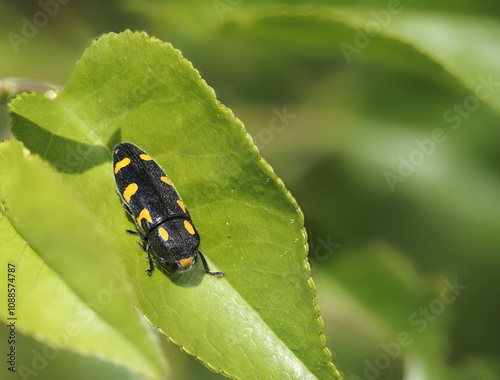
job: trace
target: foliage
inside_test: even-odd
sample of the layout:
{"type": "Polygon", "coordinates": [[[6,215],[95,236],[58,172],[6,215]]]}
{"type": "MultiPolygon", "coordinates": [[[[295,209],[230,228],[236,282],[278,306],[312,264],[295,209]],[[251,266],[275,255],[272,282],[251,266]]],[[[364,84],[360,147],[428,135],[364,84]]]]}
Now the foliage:
{"type": "MultiPolygon", "coordinates": [[[[82,214],[85,233],[98,233],[100,245],[113,236],[110,256],[122,261],[131,285],[132,299],[145,263],[133,241],[116,230],[92,206],[99,197],[107,197],[113,220],[131,226],[114,194],[108,190],[112,176],[105,177],[110,147],[115,141],[134,138],[168,169],[202,233],[202,247],[212,265],[229,273],[227,265],[242,265],[225,255],[243,221],[222,218],[217,207],[201,207],[215,198],[228,207],[230,191],[237,184],[225,175],[212,177],[210,192],[203,191],[195,151],[186,159],[185,151],[160,148],[156,136],[121,128],[111,120],[148,122],[139,128],[152,128],[154,113],[120,112],[131,107],[131,82],[159,91],[154,82],[133,75],[115,78],[89,73],[67,80],[84,45],[103,32],[138,28],[178,47],[246,127],[260,151],[300,202],[309,234],[309,259],[325,324],[326,345],[336,353],[334,361],[346,378],[498,379],[499,145],[498,3],[350,1],[124,1],[61,5],[57,14],[15,53],[7,38],[0,41],[0,77],[33,77],[68,86],[59,96],[73,96],[93,104],[91,110],[83,103],[75,115],[66,108],[44,112],[40,118],[60,121],[36,132],[42,144],[55,134],[52,129],[63,123],[55,116],[65,112],[68,125],[77,125],[83,109],[99,131],[106,131],[88,161],[75,173],[60,166],[50,169],[38,157],[25,156],[13,145],[9,157],[25,157],[7,170],[33,165],[56,176],[52,187],[60,187],[79,205],[71,212],[82,214]],[[100,105],[99,94],[87,92],[87,84],[111,79],[115,93],[100,105]],[[77,191],[88,186],[84,178],[101,180],[95,184],[93,198],[77,191]]],[[[205,115],[221,114],[222,124],[241,134],[225,141],[229,148],[244,140],[240,154],[218,159],[222,174],[241,166],[228,167],[229,160],[245,155],[246,147],[257,179],[268,178],[292,220],[293,237],[301,239],[301,217],[268,167],[255,157],[239,123],[217,104],[204,109],[205,115]]],[[[217,378],[160,337],[172,378],[217,378]]],[[[23,3],[1,5],[13,15],[2,22],[3,34],[22,33],[23,16],[29,19],[40,9],[23,3]]],[[[39,376],[77,372],[78,362],[68,350],[53,360],[54,372],[42,371],[39,376]]],[[[85,367],[96,368],[103,378],[124,378],[120,369],[88,358],[85,367]]],[[[75,139],[96,141],[90,130],[69,130],[55,145],[75,139]]],[[[22,137],[25,145],[53,164],[62,151],[37,150],[22,137]]],[[[39,96],[21,95],[24,102],[32,101],[30,115],[37,112],[40,102],[57,103],[39,96]]],[[[157,371],[165,364],[158,363],[154,349],[137,360],[149,360],[157,371]]],[[[241,189],[246,196],[266,189],[262,182],[254,181],[255,188],[241,189]]],[[[23,336],[25,346],[41,350],[40,340],[23,336]]],[[[221,145],[196,144],[220,154],[221,145]]],[[[204,122],[188,112],[189,126],[204,122]]],[[[129,61],[114,62],[123,71],[129,61]]],[[[137,350],[145,341],[127,347],[137,350]]],[[[141,307],[141,288],[136,303],[141,307]]]]}

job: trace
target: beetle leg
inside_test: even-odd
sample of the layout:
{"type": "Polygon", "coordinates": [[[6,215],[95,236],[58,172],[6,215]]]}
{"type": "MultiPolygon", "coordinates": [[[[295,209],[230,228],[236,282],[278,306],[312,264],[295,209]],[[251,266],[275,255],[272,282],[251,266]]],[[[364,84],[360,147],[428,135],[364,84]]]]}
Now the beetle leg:
{"type": "Polygon", "coordinates": [[[143,234],[140,233],[136,231],[132,230],[126,230],[127,233],[131,235],[133,235],[140,236],[143,241],[146,241],[146,239],[143,234]]]}
{"type": "Polygon", "coordinates": [[[149,251],[149,242],[146,247],[146,252],[148,253],[148,257],[150,267],[145,271],[149,274],[147,275],[151,275],[151,274],[154,268],[153,260],[149,251]]]}
{"type": "Polygon", "coordinates": [[[131,215],[133,215],[132,212],[129,207],[126,203],[123,203],[123,205],[127,212],[131,215]]]}
{"type": "Polygon", "coordinates": [[[140,241],[135,242],[146,252],[147,252],[147,247],[140,241]]]}
{"type": "Polygon", "coordinates": [[[139,241],[136,242],[141,248],[143,250],[148,254],[147,258],[149,262],[150,268],[146,270],[146,271],[150,276],[154,268],[153,260],[151,255],[149,251],[149,243],[145,237],[141,234],[136,231],[130,230],[126,230],[129,234],[134,235],[139,235],[143,242],[139,241]]]}
{"type": "MultiPolygon", "coordinates": [[[[126,230],[127,233],[131,235],[139,236],[143,242],[147,242],[147,241],[146,237],[142,234],[136,231],[132,230],[126,230]]],[[[138,242],[137,243],[142,246],[145,251],[145,248],[140,244],[142,243],[138,242]]]]}
{"type": "Polygon", "coordinates": [[[211,272],[207,263],[204,256],[201,251],[198,251],[198,252],[200,256],[206,273],[212,275],[216,277],[220,277],[224,275],[224,272],[211,272]]]}

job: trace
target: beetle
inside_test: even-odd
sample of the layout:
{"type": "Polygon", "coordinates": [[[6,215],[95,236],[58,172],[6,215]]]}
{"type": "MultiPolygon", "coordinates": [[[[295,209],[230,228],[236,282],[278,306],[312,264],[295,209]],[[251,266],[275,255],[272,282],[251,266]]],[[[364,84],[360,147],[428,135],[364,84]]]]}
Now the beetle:
{"type": "Polygon", "coordinates": [[[200,237],[192,221],[189,213],[173,183],[152,157],[132,143],[125,142],[115,146],[113,156],[113,166],[116,188],[126,210],[134,220],[138,231],[126,230],[130,234],[137,235],[143,240],[136,243],[148,254],[149,267],[146,271],[150,276],[154,268],[154,263],[170,272],[182,271],[191,268],[195,263],[199,254],[206,273],[218,277],[223,276],[224,272],[211,272],[203,254],[199,251],[200,237]]]}

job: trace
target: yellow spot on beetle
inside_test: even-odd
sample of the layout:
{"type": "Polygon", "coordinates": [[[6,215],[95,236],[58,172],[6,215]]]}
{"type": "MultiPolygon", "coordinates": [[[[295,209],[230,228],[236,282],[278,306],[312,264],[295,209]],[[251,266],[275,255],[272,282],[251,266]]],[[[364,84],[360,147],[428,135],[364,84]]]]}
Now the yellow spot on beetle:
{"type": "Polygon", "coordinates": [[[177,202],[183,211],[185,213],[186,213],[186,209],[185,206],[181,200],[177,200],[177,202]]]}
{"type": "Polygon", "coordinates": [[[192,235],[196,234],[195,233],[194,227],[193,226],[189,221],[185,220],[184,221],[184,226],[188,232],[192,235]]]}
{"type": "Polygon", "coordinates": [[[191,264],[193,260],[193,258],[191,257],[183,259],[180,260],[180,264],[184,267],[186,267],[190,265],[191,265],[191,264]]]}
{"type": "Polygon", "coordinates": [[[119,150],[117,148],[114,153],[117,154],[119,150]]]}
{"type": "Polygon", "coordinates": [[[138,189],[138,185],[136,183],[132,183],[128,185],[123,194],[124,199],[129,203],[132,196],[133,195],[135,194],[138,189]]]}
{"type": "Polygon", "coordinates": [[[164,182],[171,186],[173,186],[172,182],[170,181],[168,177],[164,176],[163,175],[160,179],[164,182]]]}
{"type": "Polygon", "coordinates": [[[146,154],[141,154],[140,157],[142,160],[149,161],[153,159],[148,155],[146,154]]]}
{"type": "Polygon", "coordinates": [[[130,164],[130,159],[128,158],[124,158],[124,159],[116,163],[114,171],[116,175],[119,171],[119,170],[125,167],[130,164]]]}
{"type": "Polygon", "coordinates": [[[161,226],[158,230],[160,235],[163,239],[163,240],[168,241],[169,235],[167,231],[162,227],[161,226]]]}
{"type": "Polygon", "coordinates": [[[142,226],[142,222],[141,224],[142,219],[146,219],[149,223],[152,223],[152,220],[149,212],[145,207],[140,213],[138,219],[137,217],[137,222],[143,232],[145,232],[142,226]]]}

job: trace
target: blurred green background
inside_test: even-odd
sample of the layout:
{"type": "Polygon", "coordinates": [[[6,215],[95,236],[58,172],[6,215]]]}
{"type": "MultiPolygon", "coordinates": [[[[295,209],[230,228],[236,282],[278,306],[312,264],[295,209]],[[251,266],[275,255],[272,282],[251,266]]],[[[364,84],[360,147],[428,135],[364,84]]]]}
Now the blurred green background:
{"type": "MultiPolygon", "coordinates": [[[[251,1],[247,0],[193,1],[65,1],[1,1],[0,6],[0,77],[28,77],[63,86],[83,50],[100,34],[127,29],[142,30],[176,46],[215,90],[219,99],[242,120],[258,147],[302,207],[309,236],[311,265],[325,326],[328,347],[334,352],[334,362],[347,379],[499,379],[500,371],[500,169],[500,3],[493,1],[369,1],[251,1]]],[[[135,378],[112,365],[66,353],[57,357],[37,378],[135,378]]],[[[162,338],[176,379],[221,379],[162,338]]],[[[0,137],[10,138],[6,102],[0,104],[0,137]]],[[[41,345],[27,336],[20,345],[28,361],[31,348],[41,345]]]]}

